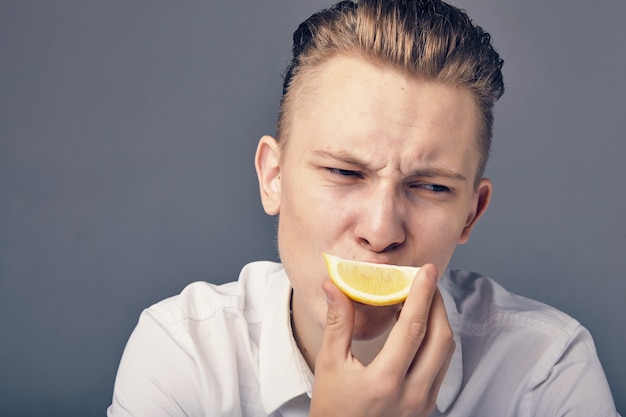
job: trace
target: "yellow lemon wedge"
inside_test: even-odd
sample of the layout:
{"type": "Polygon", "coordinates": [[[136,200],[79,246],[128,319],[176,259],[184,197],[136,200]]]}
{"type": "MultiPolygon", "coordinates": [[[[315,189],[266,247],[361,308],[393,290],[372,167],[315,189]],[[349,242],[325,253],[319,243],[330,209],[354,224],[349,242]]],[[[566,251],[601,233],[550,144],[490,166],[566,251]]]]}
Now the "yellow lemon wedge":
{"type": "Polygon", "coordinates": [[[330,279],[340,290],[353,300],[365,304],[377,306],[393,305],[404,301],[408,295],[411,284],[415,275],[420,267],[401,266],[349,260],[323,253],[327,266],[330,279]]]}

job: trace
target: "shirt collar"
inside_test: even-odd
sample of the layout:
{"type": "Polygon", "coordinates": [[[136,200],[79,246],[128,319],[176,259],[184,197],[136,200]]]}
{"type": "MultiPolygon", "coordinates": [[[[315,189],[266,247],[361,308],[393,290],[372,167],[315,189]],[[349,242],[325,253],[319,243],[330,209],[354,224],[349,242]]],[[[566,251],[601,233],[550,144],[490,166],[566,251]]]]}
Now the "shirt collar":
{"type": "MultiPolygon", "coordinates": [[[[292,335],[290,311],[291,286],[283,268],[271,274],[267,284],[259,351],[259,372],[261,399],[265,412],[270,414],[290,400],[303,394],[311,396],[313,375],[301,354],[292,335]]],[[[447,372],[442,383],[436,402],[438,411],[444,414],[456,399],[461,389],[463,376],[462,348],[460,334],[460,317],[453,297],[446,287],[450,285],[448,270],[438,285],[448,315],[448,319],[453,331],[456,347],[447,372]]]]}
{"type": "Polygon", "coordinates": [[[450,292],[447,288],[450,284],[449,276],[450,270],[448,270],[440,281],[438,285],[447,313],[449,322],[453,332],[456,346],[447,372],[442,383],[436,402],[437,408],[440,413],[445,413],[456,399],[461,389],[463,377],[463,368],[462,349],[460,333],[460,316],[454,299],[450,292]]]}
{"type": "Polygon", "coordinates": [[[310,396],[312,388],[313,375],[303,358],[292,335],[290,310],[291,286],[283,268],[271,274],[266,290],[259,349],[259,373],[261,401],[266,414],[271,414],[281,406],[294,398],[306,393],[310,396]]]}

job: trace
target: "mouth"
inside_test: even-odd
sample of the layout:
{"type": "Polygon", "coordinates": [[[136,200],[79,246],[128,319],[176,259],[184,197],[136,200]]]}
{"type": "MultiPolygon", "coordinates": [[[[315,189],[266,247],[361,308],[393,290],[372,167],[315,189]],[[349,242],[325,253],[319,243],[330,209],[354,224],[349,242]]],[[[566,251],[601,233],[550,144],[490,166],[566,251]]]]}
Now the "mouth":
{"type": "Polygon", "coordinates": [[[393,265],[379,262],[370,262],[349,260],[335,256],[324,254],[330,280],[345,294],[354,301],[371,306],[386,306],[399,304],[406,299],[412,282],[419,268],[393,265]]]}

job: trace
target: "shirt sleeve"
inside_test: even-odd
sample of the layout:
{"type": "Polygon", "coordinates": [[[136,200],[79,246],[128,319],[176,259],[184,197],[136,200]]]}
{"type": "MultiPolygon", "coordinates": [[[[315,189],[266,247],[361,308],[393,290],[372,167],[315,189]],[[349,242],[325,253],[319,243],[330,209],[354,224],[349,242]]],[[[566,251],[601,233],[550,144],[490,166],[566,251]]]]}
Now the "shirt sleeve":
{"type": "Polygon", "coordinates": [[[588,331],[583,327],[579,325],[567,344],[553,353],[552,358],[547,358],[547,363],[538,363],[536,369],[536,377],[537,385],[530,392],[532,408],[530,415],[534,416],[575,417],[613,417],[618,416],[607,380],[597,355],[593,341],[588,331]]]}
{"type": "Polygon", "coordinates": [[[177,417],[202,415],[200,396],[198,390],[200,386],[198,373],[193,359],[149,313],[149,311],[144,311],[125,348],[119,367],[115,382],[112,403],[107,411],[107,417],[142,417],[146,416],[157,417],[177,417]]]}

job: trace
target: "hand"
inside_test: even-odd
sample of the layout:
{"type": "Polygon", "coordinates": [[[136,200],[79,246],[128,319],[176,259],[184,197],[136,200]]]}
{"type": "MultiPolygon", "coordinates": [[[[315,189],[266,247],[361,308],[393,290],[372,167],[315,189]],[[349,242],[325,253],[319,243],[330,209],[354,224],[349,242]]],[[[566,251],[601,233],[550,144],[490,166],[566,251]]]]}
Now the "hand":
{"type": "Polygon", "coordinates": [[[309,416],[321,417],[338,416],[344,417],[357,416],[428,416],[434,408],[438,392],[450,362],[455,346],[441,295],[436,287],[437,269],[433,264],[423,266],[415,277],[408,297],[398,319],[381,351],[367,367],[352,355],[351,343],[354,320],[354,308],[351,301],[328,280],[322,285],[328,299],[327,324],[315,365],[315,379],[309,416]]]}

